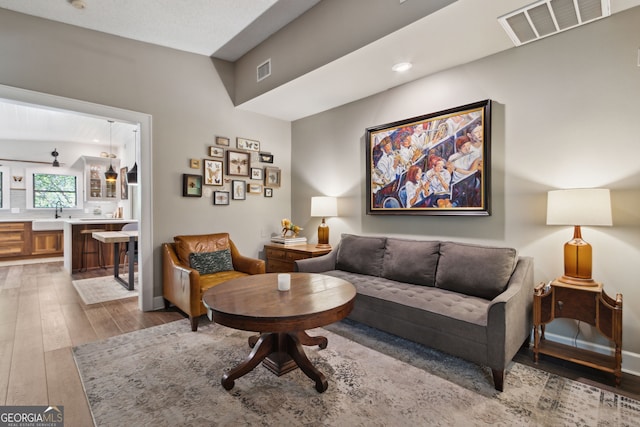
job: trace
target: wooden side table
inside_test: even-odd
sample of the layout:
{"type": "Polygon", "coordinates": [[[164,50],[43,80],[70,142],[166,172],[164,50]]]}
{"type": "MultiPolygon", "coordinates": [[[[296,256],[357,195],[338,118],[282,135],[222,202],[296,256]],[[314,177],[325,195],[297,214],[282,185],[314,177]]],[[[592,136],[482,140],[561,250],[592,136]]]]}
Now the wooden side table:
{"type": "Polygon", "coordinates": [[[538,362],[539,354],[544,354],[614,374],[616,386],[620,385],[621,378],[622,319],[622,294],[617,294],[615,301],[604,292],[602,283],[598,283],[594,286],[576,286],[563,283],[556,280],[547,287],[543,282],[535,288],[533,305],[534,331],[534,362],[538,362]],[[599,332],[614,343],[615,347],[614,355],[610,356],[544,339],[545,325],[557,318],[567,318],[582,321],[596,327],[599,332]]]}
{"type": "Polygon", "coordinates": [[[287,272],[294,272],[294,260],[317,257],[329,253],[332,248],[324,248],[320,249],[312,244],[288,245],[276,244],[265,244],[264,249],[266,256],[266,273],[287,272]]]}

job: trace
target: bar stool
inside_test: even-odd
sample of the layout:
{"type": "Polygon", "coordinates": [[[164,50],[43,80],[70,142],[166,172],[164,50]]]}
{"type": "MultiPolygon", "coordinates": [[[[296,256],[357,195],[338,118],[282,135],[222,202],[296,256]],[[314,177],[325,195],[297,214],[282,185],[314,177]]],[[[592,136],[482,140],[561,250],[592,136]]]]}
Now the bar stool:
{"type": "Polygon", "coordinates": [[[81,266],[79,271],[87,271],[87,255],[92,254],[98,254],[98,261],[101,268],[106,268],[104,259],[104,255],[102,249],[102,243],[96,240],[97,247],[97,251],[87,251],[91,240],[93,240],[92,235],[93,232],[105,232],[105,229],[87,229],[79,231],[82,237],[81,248],[81,266]]]}
{"type": "MultiPolygon", "coordinates": [[[[123,258],[123,263],[125,267],[128,265],[128,242],[120,246],[121,247],[118,262],[120,262],[120,259],[123,258]]],[[[120,229],[123,231],[138,231],[138,223],[127,223],[120,229]]],[[[137,261],[138,247],[138,243],[136,240],[135,245],[134,256],[135,256],[134,260],[137,261]]]]}

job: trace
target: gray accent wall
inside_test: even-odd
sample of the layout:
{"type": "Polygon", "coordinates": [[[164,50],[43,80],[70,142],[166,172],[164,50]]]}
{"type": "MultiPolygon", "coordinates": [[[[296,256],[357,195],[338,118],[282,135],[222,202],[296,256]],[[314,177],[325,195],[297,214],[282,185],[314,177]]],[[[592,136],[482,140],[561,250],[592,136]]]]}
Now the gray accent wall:
{"type": "MultiPolygon", "coordinates": [[[[582,235],[593,247],[593,274],[595,279],[604,283],[606,292],[613,297],[619,292],[624,295],[624,324],[623,341],[625,368],[640,373],[637,355],[640,349],[640,303],[640,161],[640,135],[636,128],[640,115],[640,69],[637,64],[640,44],[640,8],[634,8],[598,22],[430,76],[323,113],[292,122],[292,144],[293,218],[301,222],[307,236],[314,238],[320,218],[310,218],[310,197],[318,195],[339,196],[339,217],[328,219],[331,243],[335,245],[343,232],[372,235],[390,235],[408,238],[464,241],[517,248],[520,254],[535,257],[535,282],[552,280],[563,273],[563,244],[573,236],[572,227],[546,226],[546,193],[550,189],[584,187],[604,187],[612,190],[613,227],[583,227],[582,235]],[[492,99],[491,186],[491,217],[366,216],[365,155],[365,128],[447,109],[486,99],[492,99]]],[[[572,343],[579,327],[578,341],[593,341],[608,347],[587,325],[566,320],[551,325],[547,332],[560,334],[572,343]]]]}
{"type": "MultiPolygon", "coordinates": [[[[146,273],[144,281],[152,280],[157,308],[162,292],[160,244],[172,240],[174,235],[228,231],[242,254],[258,257],[270,234],[279,232],[281,218],[290,216],[290,152],[290,123],[260,115],[235,109],[209,57],[187,53],[54,22],[0,9],[0,84],[146,114],[152,116],[152,128],[147,136],[152,146],[144,150],[151,152],[152,165],[139,161],[140,170],[152,168],[152,182],[142,182],[140,190],[150,192],[150,215],[141,217],[142,223],[153,224],[150,241],[143,242],[152,254],[141,263],[144,271],[153,271],[153,277],[146,273]],[[273,166],[282,168],[282,187],[275,190],[272,198],[249,194],[244,201],[231,201],[229,206],[213,206],[211,196],[200,198],[182,198],[182,173],[203,173],[189,168],[189,158],[208,158],[208,147],[214,144],[216,135],[230,137],[234,149],[236,136],[260,141],[262,150],[273,153],[275,160],[273,166]]],[[[206,186],[205,195],[212,190],[221,188],[206,186]]],[[[228,182],[224,189],[231,189],[228,182]]]]}

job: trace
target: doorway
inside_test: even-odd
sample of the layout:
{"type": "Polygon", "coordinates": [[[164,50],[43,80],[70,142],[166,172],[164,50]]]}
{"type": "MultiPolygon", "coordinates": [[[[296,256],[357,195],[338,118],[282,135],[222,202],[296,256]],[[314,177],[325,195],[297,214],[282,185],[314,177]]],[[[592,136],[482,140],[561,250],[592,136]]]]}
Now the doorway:
{"type": "Polygon", "coordinates": [[[132,207],[132,217],[138,219],[140,240],[139,245],[138,273],[140,286],[138,304],[139,309],[143,311],[155,310],[154,303],[152,245],[153,238],[152,217],[152,183],[150,171],[151,159],[151,131],[152,117],[147,114],[53,95],[0,85],[0,98],[16,102],[20,102],[75,113],[81,116],[85,115],[131,123],[138,123],[140,128],[135,153],[138,171],[138,186],[129,189],[135,189],[137,202],[132,207]]]}

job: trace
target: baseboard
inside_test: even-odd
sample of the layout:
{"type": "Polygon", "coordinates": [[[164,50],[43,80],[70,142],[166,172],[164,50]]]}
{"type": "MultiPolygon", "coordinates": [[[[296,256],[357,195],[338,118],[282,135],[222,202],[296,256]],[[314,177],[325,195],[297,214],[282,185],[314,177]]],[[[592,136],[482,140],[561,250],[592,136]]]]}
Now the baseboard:
{"type": "Polygon", "coordinates": [[[157,310],[164,309],[164,298],[161,296],[157,296],[153,298],[153,310],[157,310]]]}
{"type": "MultiPolygon", "coordinates": [[[[594,343],[578,340],[574,341],[574,339],[559,335],[547,332],[545,332],[545,337],[556,342],[564,344],[569,346],[573,346],[603,354],[612,355],[614,351],[613,348],[594,343]]],[[[640,354],[622,350],[622,371],[625,373],[636,376],[640,376],[640,354]]],[[[533,341],[531,341],[531,347],[533,347],[533,341]]]]}

